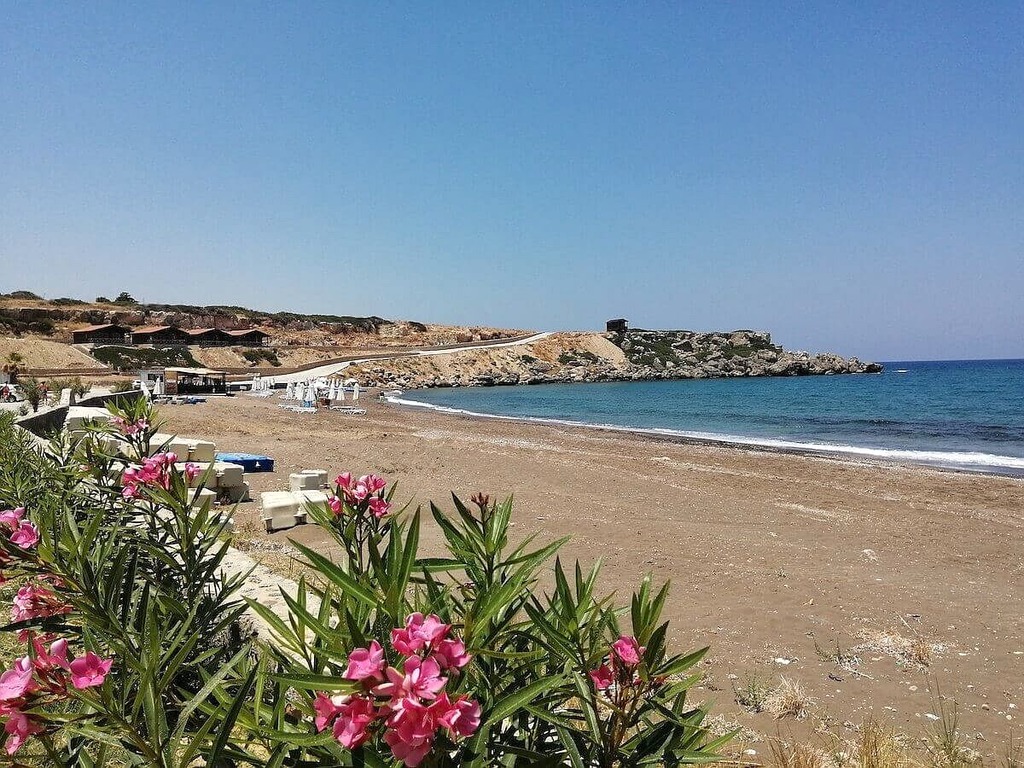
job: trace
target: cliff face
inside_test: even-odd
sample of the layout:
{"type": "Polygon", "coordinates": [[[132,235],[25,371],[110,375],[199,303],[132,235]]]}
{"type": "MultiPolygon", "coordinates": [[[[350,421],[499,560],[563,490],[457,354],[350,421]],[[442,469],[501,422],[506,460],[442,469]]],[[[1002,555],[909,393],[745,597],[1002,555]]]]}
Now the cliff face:
{"type": "Polygon", "coordinates": [[[366,385],[403,388],[529,384],[545,383],[765,376],[825,375],[882,371],[882,366],[827,353],[815,355],[787,351],[772,343],[768,333],[749,331],[718,333],[699,333],[688,331],[635,331],[622,334],[560,333],[531,344],[494,349],[466,350],[441,356],[399,358],[350,367],[347,371],[366,385]]]}

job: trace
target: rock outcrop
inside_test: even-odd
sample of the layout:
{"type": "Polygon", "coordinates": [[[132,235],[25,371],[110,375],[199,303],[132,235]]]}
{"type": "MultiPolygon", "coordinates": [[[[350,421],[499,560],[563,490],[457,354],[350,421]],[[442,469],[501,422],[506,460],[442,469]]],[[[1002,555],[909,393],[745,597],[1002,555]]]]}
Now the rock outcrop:
{"type": "Polygon", "coordinates": [[[417,388],[671,379],[820,375],[881,372],[883,366],[827,353],[814,355],[788,351],[772,343],[769,333],[750,331],[703,333],[687,331],[635,331],[622,334],[560,333],[530,344],[493,349],[468,349],[441,356],[407,357],[352,366],[346,371],[367,385],[406,389],[417,388]]]}
{"type": "Polygon", "coordinates": [[[845,358],[833,353],[812,354],[788,351],[773,343],[769,333],[749,330],[725,332],[661,331],[631,330],[624,333],[610,335],[611,340],[624,351],[630,363],[649,374],[649,378],[700,378],[825,375],[881,372],[882,366],[876,363],[866,363],[854,358],[845,358]]]}

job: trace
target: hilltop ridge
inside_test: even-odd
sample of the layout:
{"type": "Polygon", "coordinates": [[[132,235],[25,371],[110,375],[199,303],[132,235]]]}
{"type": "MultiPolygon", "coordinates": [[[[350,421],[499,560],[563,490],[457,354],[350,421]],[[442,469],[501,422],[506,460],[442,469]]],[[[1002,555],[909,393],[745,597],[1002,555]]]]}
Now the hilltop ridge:
{"type": "Polygon", "coordinates": [[[883,366],[829,353],[816,354],[788,351],[771,342],[770,333],[753,331],[711,332],[630,330],[623,333],[556,333],[534,342],[496,349],[465,349],[441,356],[397,358],[351,366],[346,371],[368,385],[404,388],[479,386],[580,382],[851,374],[880,372],[883,366]]]}

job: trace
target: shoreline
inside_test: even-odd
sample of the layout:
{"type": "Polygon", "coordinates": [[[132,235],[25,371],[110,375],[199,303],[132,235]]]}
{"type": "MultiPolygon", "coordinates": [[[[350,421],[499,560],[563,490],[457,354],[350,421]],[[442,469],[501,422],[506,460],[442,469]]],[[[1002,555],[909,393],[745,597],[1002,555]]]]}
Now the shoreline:
{"type": "Polygon", "coordinates": [[[829,459],[842,462],[853,462],[867,466],[915,468],[924,468],[936,471],[1024,480],[1024,458],[972,452],[933,452],[808,443],[765,438],[690,432],[665,428],[648,428],[609,424],[600,424],[566,419],[486,413],[451,407],[410,399],[404,391],[401,396],[384,397],[385,401],[398,407],[432,412],[474,420],[492,420],[526,424],[537,424],[589,430],[654,439],[674,444],[699,446],[704,445],[753,452],[829,459]],[[937,456],[933,459],[912,457],[906,454],[930,454],[954,456],[973,456],[1019,462],[1019,466],[1008,466],[1004,464],[964,464],[937,456]]]}

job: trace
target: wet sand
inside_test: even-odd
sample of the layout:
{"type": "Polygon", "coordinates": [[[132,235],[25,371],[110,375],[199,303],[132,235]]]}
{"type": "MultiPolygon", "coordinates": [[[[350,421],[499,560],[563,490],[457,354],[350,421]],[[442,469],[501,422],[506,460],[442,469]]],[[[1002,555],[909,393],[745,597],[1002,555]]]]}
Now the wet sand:
{"type": "MultiPolygon", "coordinates": [[[[255,500],[235,511],[240,530],[273,541],[326,545],[326,537],[312,525],[272,534],[258,534],[259,491],[286,489],[288,473],[306,468],[379,473],[399,482],[397,499],[448,506],[452,489],[465,498],[478,490],[500,497],[516,494],[516,530],[549,539],[571,534],[562,559],[604,560],[603,584],[625,599],[646,571],[674,585],[665,612],[677,650],[711,645],[704,684],[696,696],[715,701],[714,711],[762,733],[804,735],[822,723],[842,732],[872,716],[920,738],[938,713],[934,688],[956,699],[969,746],[987,755],[998,753],[1024,722],[1024,480],[904,466],[677,443],[649,437],[576,428],[468,418],[392,406],[364,397],[367,415],[297,414],[278,408],[278,401],[239,396],[196,406],[163,407],[164,430],[214,440],[219,450],[265,453],[276,459],[276,473],[248,475],[255,500]],[[813,700],[803,723],[744,712],[734,701],[734,690],[752,679],[777,681],[783,676],[799,682],[813,700]],[[924,667],[896,653],[901,639],[931,656],[924,667]],[[859,664],[837,665],[837,649],[842,657],[857,657],[859,664]]],[[[423,547],[437,549],[439,536],[428,526],[423,547]]]]}

